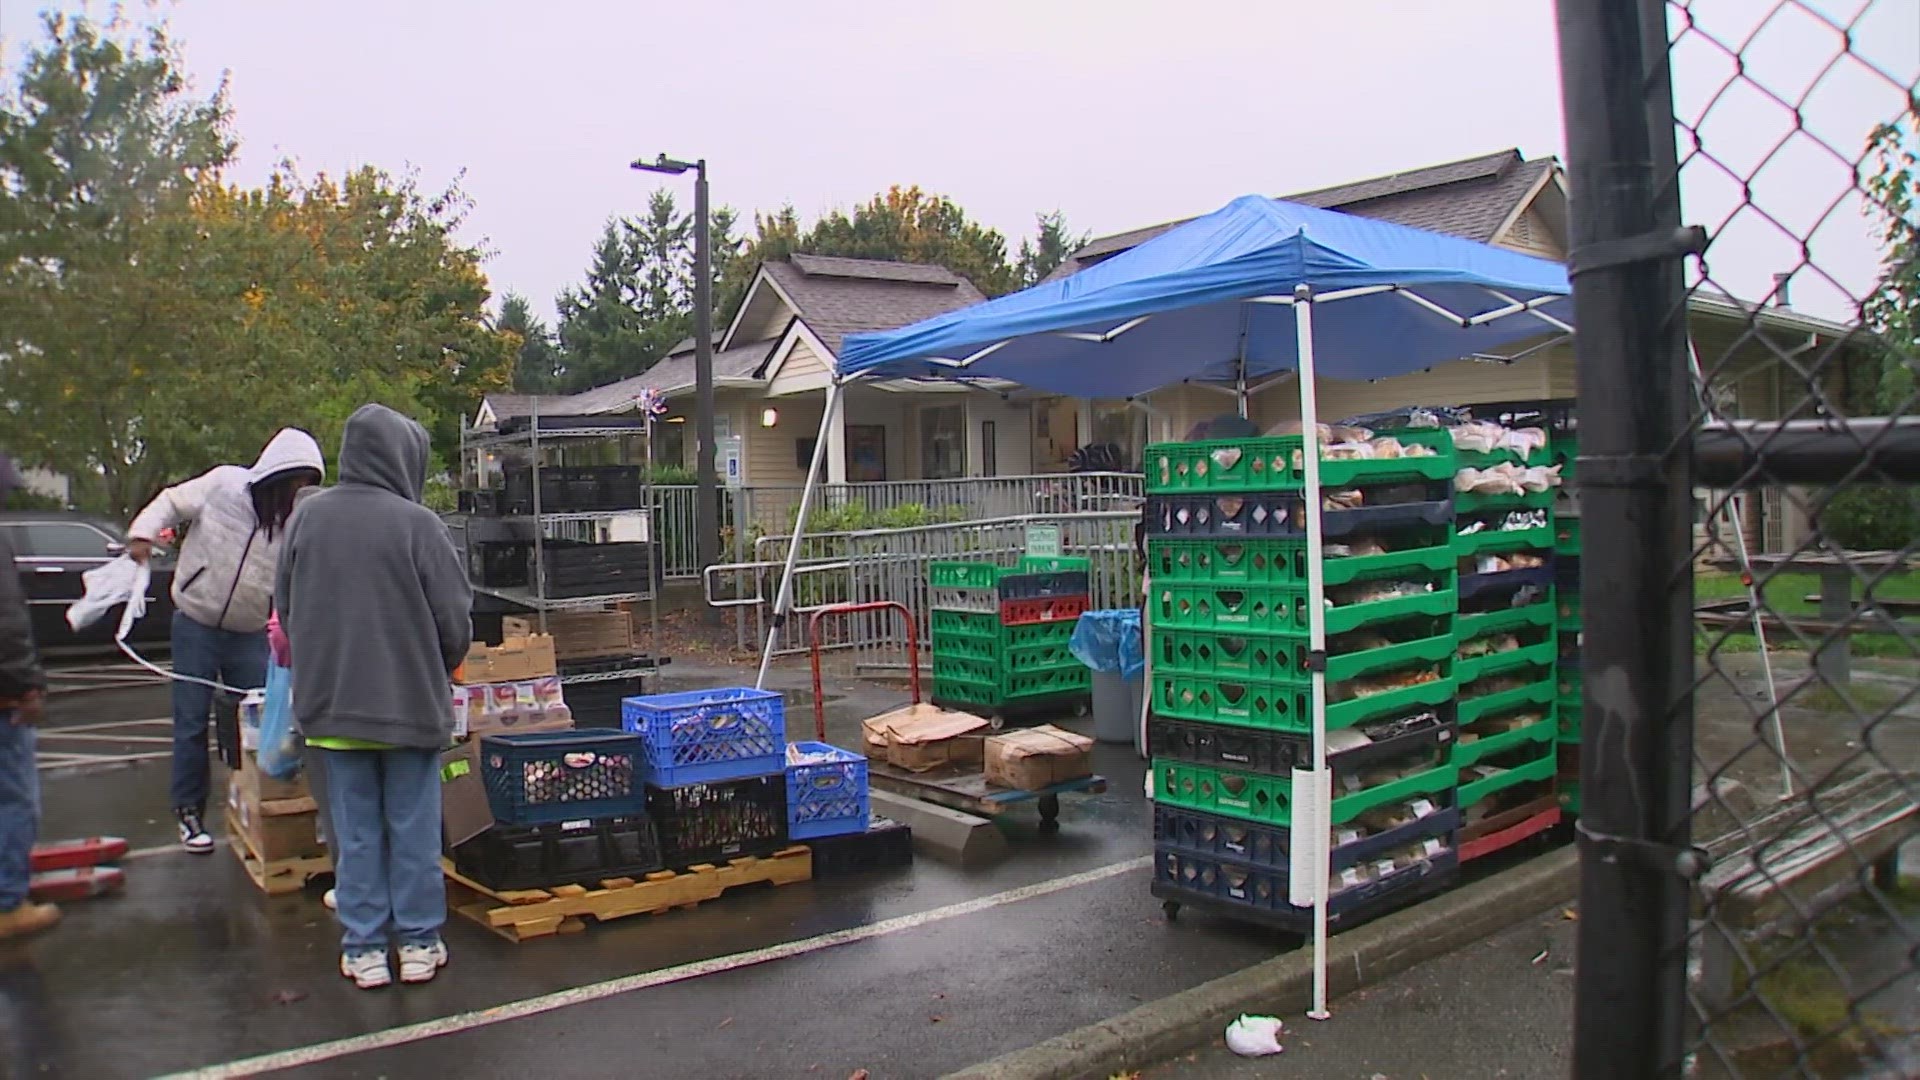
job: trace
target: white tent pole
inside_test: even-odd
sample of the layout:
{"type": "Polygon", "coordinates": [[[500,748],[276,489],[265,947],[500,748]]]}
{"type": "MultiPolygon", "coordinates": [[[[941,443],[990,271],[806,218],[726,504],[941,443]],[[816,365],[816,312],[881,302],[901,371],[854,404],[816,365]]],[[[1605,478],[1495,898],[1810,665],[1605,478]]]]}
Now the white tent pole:
{"type": "MultiPolygon", "coordinates": [[[[1720,512],[1726,519],[1734,538],[1736,554],[1749,599],[1749,613],[1756,638],[1771,708],[1771,727],[1776,749],[1781,761],[1782,801],[1793,797],[1793,775],[1780,712],[1780,703],[1763,620],[1761,591],[1754,575],[1744,534],[1744,505],[1738,491],[1732,493],[1720,512]]],[[[1694,346],[1689,335],[1688,350],[1691,373],[1705,416],[1714,423],[1720,420],[1694,346]]]]}
{"type": "Polygon", "coordinates": [[[1295,810],[1309,809],[1308,820],[1293,819],[1296,848],[1304,830],[1313,856],[1310,884],[1313,900],[1314,990],[1310,1019],[1328,1019],[1326,953],[1331,832],[1331,784],[1326,762],[1326,696],[1325,663],[1326,641],[1320,472],[1312,298],[1311,288],[1304,283],[1296,286],[1294,309],[1296,330],[1303,451],[1311,702],[1312,770],[1305,776],[1295,771],[1295,810]],[[1312,796],[1303,805],[1298,795],[1303,779],[1311,785],[1312,796]]]}
{"type": "MultiPolygon", "coordinates": [[[[807,516],[816,491],[828,448],[829,429],[844,392],[842,384],[836,379],[829,383],[820,426],[787,552],[782,576],[755,684],[756,689],[764,689],[776,638],[792,606],[793,582],[798,555],[804,535],[807,516]]],[[[909,657],[909,663],[918,663],[918,657],[909,657]]]]}

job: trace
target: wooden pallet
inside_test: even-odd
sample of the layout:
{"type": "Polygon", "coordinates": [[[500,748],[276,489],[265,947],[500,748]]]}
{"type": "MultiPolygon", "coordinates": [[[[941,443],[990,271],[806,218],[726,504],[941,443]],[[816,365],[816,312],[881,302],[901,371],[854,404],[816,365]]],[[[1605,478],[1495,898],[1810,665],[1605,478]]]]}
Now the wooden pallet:
{"type": "Polygon", "coordinates": [[[661,914],[717,899],[730,888],[753,884],[787,885],[812,879],[812,852],[805,846],[792,846],[768,857],[735,859],[723,865],[700,864],[679,872],[663,871],[639,879],[623,878],[603,881],[598,889],[575,885],[533,890],[493,891],[465,877],[443,859],[444,872],[453,885],[448,904],[454,912],[513,941],[582,931],[587,916],[601,922],[637,914],[661,914]]]}
{"type": "Polygon", "coordinates": [[[269,895],[282,895],[301,891],[316,878],[331,874],[333,869],[330,857],[323,855],[317,857],[264,860],[260,857],[252,840],[229,817],[227,828],[229,845],[256,886],[269,895]]]}

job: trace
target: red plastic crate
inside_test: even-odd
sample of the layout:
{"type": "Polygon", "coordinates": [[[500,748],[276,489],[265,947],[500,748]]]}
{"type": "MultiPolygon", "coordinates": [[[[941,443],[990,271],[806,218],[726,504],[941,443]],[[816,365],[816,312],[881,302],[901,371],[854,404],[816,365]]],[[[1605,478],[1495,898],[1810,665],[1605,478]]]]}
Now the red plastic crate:
{"type": "Polygon", "coordinates": [[[1070,595],[1030,599],[1002,601],[999,618],[1003,626],[1013,626],[1075,620],[1090,607],[1090,598],[1086,595],[1070,595]]]}

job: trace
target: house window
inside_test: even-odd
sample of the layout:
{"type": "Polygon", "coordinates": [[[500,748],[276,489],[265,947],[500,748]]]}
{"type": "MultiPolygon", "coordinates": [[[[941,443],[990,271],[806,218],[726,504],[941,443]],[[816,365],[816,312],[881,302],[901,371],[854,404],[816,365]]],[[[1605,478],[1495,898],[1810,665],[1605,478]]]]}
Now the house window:
{"type": "Polygon", "coordinates": [[[655,467],[684,468],[687,460],[686,445],[690,423],[657,423],[654,429],[653,463],[655,467]]]}
{"type": "Polygon", "coordinates": [[[965,475],[964,430],[964,405],[925,407],[920,412],[921,459],[923,479],[957,478],[965,475]]]}

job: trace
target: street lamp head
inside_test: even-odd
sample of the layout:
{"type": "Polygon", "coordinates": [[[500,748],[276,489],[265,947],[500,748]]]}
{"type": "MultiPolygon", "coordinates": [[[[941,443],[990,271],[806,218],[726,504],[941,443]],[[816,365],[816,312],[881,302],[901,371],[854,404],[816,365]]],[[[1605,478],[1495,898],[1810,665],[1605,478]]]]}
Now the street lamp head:
{"type": "Polygon", "coordinates": [[[687,162],[670,159],[663,152],[654,161],[636,160],[631,163],[630,167],[635,170],[670,175],[679,175],[698,167],[698,163],[687,162]]]}

